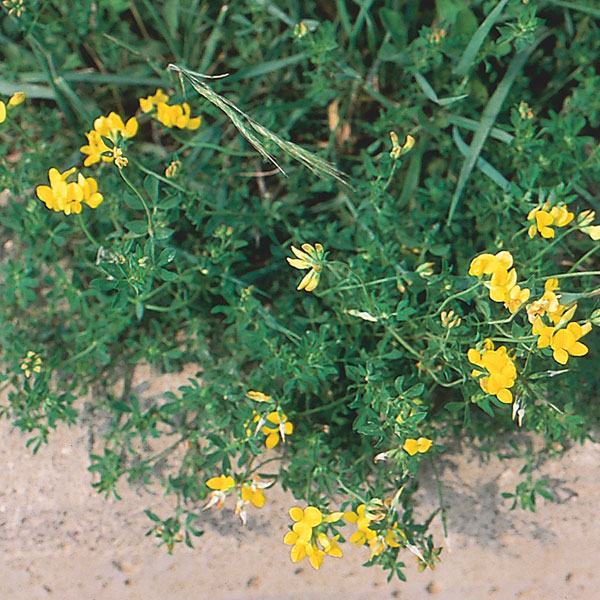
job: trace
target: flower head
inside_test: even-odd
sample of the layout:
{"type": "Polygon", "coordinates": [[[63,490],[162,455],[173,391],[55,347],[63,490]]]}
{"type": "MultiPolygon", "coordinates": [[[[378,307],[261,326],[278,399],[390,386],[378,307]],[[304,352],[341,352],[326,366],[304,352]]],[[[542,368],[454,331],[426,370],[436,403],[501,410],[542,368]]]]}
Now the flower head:
{"type": "Polygon", "coordinates": [[[430,449],[432,445],[432,441],[423,437],[416,439],[407,439],[403,445],[403,449],[411,456],[417,453],[426,453],[430,449]]]}
{"type": "Polygon", "coordinates": [[[81,152],[88,155],[84,161],[84,166],[89,166],[98,162],[101,160],[105,162],[114,162],[120,169],[127,164],[126,159],[123,155],[121,145],[123,140],[130,138],[136,135],[138,128],[138,123],[135,117],[130,118],[125,124],[120,116],[116,112],[112,112],[107,116],[101,116],[94,121],[94,129],[85,134],[89,143],[80,148],[81,152]]]}
{"type": "Polygon", "coordinates": [[[291,508],[289,513],[294,522],[292,529],[284,536],[284,544],[292,545],[291,556],[293,562],[297,562],[308,556],[311,564],[315,569],[319,569],[325,556],[342,557],[342,552],[336,542],[339,537],[329,538],[321,529],[320,525],[339,521],[344,513],[336,512],[325,515],[317,508],[313,506],[309,506],[304,510],[298,507],[291,508]]]}
{"type": "Polygon", "coordinates": [[[232,477],[221,474],[220,476],[211,478],[205,482],[206,486],[213,490],[209,495],[209,500],[203,508],[205,510],[214,506],[218,509],[222,508],[226,497],[226,493],[235,486],[235,481],[232,477]]]}
{"type": "Polygon", "coordinates": [[[67,182],[68,177],[76,171],[74,167],[62,173],[52,167],[48,174],[50,186],[43,185],[36,187],[36,193],[39,199],[43,201],[49,209],[56,211],[62,211],[67,215],[80,213],[82,209],[82,202],[95,209],[103,200],[103,196],[99,193],[96,180],[92,178],[86,178],[79,172],[77,182],[67,182]]]}
{"type": "Polygon", "coordinates": [[[480,386],[484,392],[494,395],[502,402],[507,404],[512,402],[512,393],[509,388],[513,387],[517,376],[515,364],[509,356],[504,345],[495,350],[492,341],[488,339],[484,343],[484,352],[480,353],[477,349],[472,348],[468,350],[468,358],[470,362],[486,370],[484,371],[475,369],[471,372],[473,377],[479,377],[480,386]]]}
{"type": "Polygon", "coordinates": [[[553,227],[563,227],[570,223],[574,218],[574,214],[568,211],[567,207],[563,204],[557,205],[551,208],[549,202],[545,202],[542,206],[532,209],[528,215],[527,219],[534,222],[528,229],[528,234],[532,239],[538,231],[543,238],[553,238],[555,234],[553,227]]]}
{"type": "Polygon", "coordinates": [[[327,253],[323,251],[323,246],[319,243],[315,243],[314,247],[310,244],[306,243],[301,246],[302,250],[300,250],[291,245],[291,249],[296,258],[287,257],[287,260],[292,267],[302,270],[306,269],[310,269],[300,282],[297,287],[298,291],[303,289],[308,292],[313,291],[317,286],[319,282],[321,273],[327,253]]]}
{"type": "Polygon", "coordinates": [[[286,415],[277,411],[272,411],[266,418],[266,424],[261,429],[262,433],[267,436],[265,442],[267,448],[272,449],[278,444],[281,436],[282,441],[285,442],[285,436],[293,434],[293,424],[287,420],[286,415]]]}
{"type": "Polygon", "coordinates": [[[565,328],[559,329],[552,336],[550,343],[553,353],[554,359],[561,364],[566,364],[568,360],[569,356],[582,356],[588,353],[588,348],[578,340],[589,332],[592,327],[590,322],[581,325],[577,323],[571,322],[565,328]]]}
{"type": "Polygon", "coordinates": [[[21,370],[23,371],[26,378],[30,377],[32,373],[40,373],[42,368],[42,360],[40,356],[36,353],[32,351],[28,351],[26,356],[20,366],[21,370]]]}

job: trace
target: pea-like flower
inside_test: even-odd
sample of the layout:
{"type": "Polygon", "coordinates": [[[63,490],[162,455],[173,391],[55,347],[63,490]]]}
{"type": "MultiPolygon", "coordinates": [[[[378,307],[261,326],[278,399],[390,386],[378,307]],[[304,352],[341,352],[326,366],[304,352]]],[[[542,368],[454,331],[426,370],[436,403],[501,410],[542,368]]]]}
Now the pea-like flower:
{"type": "Polygon", "coordinates": [[[189,105],[186,103],[170,105],[167,102],[170,98],[159,88],[154,95],[139,99],[140,107],[144,113],[149,113],[156,108],[156,119],[168,128],[176,127],[180,129],[185,129],[194,130],[199,128],[201,124],[201,116],[192,118],[189,105]]]}
{"type": "Polygon", "coordinates": [[[43,201],[48,208],[57,211],[62,211],[67,215],[80,213],[82,209],[82,202],[95,209],[103,200],[103,196],[98,191],[98,185],[94,178],[86,178],[79,172],[77,182],[67,182],[68,177],[76,171],[74,167],[62,173],[52,167],[48,174],[50,186],[43,185],[36,187],[36,193],[39,199],[43,201]]]}
{"type": "Polygon", "coordinates": [[[522,289],[517,283],[517,276],[516,269],[512,268],[513,262],[513,256],[507,251],[500,251],[496,255],[486,254],[479,255],[470,262],[469,274],[474,276],[491,275],[490,281],[485,284],[488,288],[490,297],[494,302],[502,302],[511,313],[515,313],[530,297],[530,289],[522,289]]]}
{"type": "Polygon", "coordinates": [[[293,424],[287,420],[286,415],[277,411],[272,411],[266,418],[266,424],[261,429],[262,433],[267,436],[265,442],[267,448],[272,449],[279,443],[280,437],[283,442],[285,442],[285,436],[293,434],[293,424]],[[275,424],[275,427],[270,426],[275,424]]]}
{"type": "Polygon", "coordinates": [[[543,238],[553,238],[555,234],[553,227],[563,227],[570,223],[574,217],[574,213],[569,212],[567,207],[563,204],[557,205],[551,208],[549,202],[545,202],[541,207],[537,207],[531,210],[527,218],[534,223],[529,227],[528,234],[532,239],[538,231],[543,238]]]}
{"type": "Polygon", "coordinates": [[[84,166],[89,166],[98,162],[101,160],[105,162],[114,162],[120,168],[126,165],[126,159],[123,155],[121,147],[122,140],[136,136],[138,128],[138,123],[135,117],[130,118],[125,124],[120,116],[116,112],[112,112],[107,116],[101,116],[94,121],[94,129],[85,134],[89,143],[80,148],[81,152],[88,155],[84,161],[84,166]]]}
{"type": "Polygon", "coordinates": [[[309,506],[304,510],[298,507],[291,508],[289,513],[294,522],[292,529],[284,536],[284,544],[292,545],[291,556],[293,562],[298,562],[307,556],[313,568],[317,569],[321,567],[324,555],[329,555],[335,557],[342,557],[342,552],[337,543],[340,535],[330,538],[324,532],[319,530],[321,525],[338,521],[342,518],[343,512],[336,512],[325,515],[317,508],[313,506],[309,506]]]}
{"type": "Polygon", "coordinates": [[[421,437],[417,439],[407,439],[403,445],[403,449],[411,456],[417,453],[425,453],[431,448],[432,444],[432,440],[428,439],[424,437],[421,437]]]}
{"type": "Polygon", "coordinates": [[[487,339],[484,343],[484,352],[480,353],[477,349],[472,348],[468,350],[468,358],[470,362],[486,370],[484,371],[476,369],[472,371],[472,377],[479,377],[480,386],[484,392],[494,395],[502,402],[509,404],[513,401],[512,393],[509,388],[513,387],[517,374],[515,365],[509,356],[504,345],[495,350],[492,340],[487,339]]]}
{"type": "Polygon", "coordinates": [[[235,487],[235,481],[232,477],[221,474],[220,476],[211,478],[206,481],[206,486],[213,490],[209,495],[209,502],[202,508],[205,510],[214,506],[218,509],[222,508],[228,491],[235,487]]]}
{"type": "Polygon", "coordinates": [[[573,322],[568,324],[565,328],[560,329],[553,334],[550,344],[553,351],[553,356],[556,361],[563,365],[567,363],[569,356],[583,356],[588,353],[588,348],[578,340],[590,331],[592,327],[591,323],[587,322],[582,325],[573,322]]]}
{"type": "Polygon", "coordinates": [[[316,288],[319,282],[321,273],[325,260],[327,254],[320,243],[315,243],[314,247],[310,244],[306,243],[301,246],[302,250],[300,250],[291,245],[291,249],[296,258],[287,257],[287,260],[292,267],[302,270],[306,269],[310,269],[297,286],[297,290],[303,290],[310,292],[316,288]]]}
{"type": "MultiPolygon", "coordinates": [[[[8,107],[12,107],[16,106],[20,104],[25,100],[26,96],[24,92],[17,92],[12,95],[8,102],[8,107]]],[[[7,106],[4,102],[0,100],[0,123],[4,122],[6,118],[7,112],[7,106]]]]}

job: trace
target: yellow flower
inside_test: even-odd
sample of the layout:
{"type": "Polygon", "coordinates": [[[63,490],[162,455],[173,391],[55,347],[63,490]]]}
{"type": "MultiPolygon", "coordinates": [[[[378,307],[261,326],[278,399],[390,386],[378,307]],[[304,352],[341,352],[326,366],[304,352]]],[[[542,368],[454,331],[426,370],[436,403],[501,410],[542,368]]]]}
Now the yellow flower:
{"type": "Polygon", "coordinates": [[[280,435],[283,442],[285,442],[285,435],[291,435],[293,432],[293,424],[287,420],[286,414],[281,413],[281,416],[277,411],[273,411],[266,417],[266,421],[278,426],[274,428],[266,425],[261,428],[262,433],[266,435],[267,437],[265,441],[266,447],[270,449],[274,448],[279,443],[280,435]]]}
{"type": "Polygon", "coordinates": [[[0,123],[4,122],[6,118],[6,106],[4,102],[2,101],[0,101],[0,123]]]}
{"type": "Polygon", "coordinates": [[[189,105],[185,102],[181,105],[177,104],[173,105],[167,105],[165,102],[157,104],[157,111],[156,118],[164,125],[169,128],[176,127],[180,129],[186,128],[192,130],[199,129],[201,122],[201,117],[191,118],[189,105]]]}
{"type": "Polygon", "coordinates": [[[504,305],[509,311],[512,315],[529,299],[530,295],[530,290],[525,288],[526,289],[521,289],[519,285],[515,285],[508,291],[508,297],[505,302],[504,305]]]}
{"type": "Polygon", "coordinates": [[[250,482],[247,482],[242,485],[235,508],[235,514],[239,516],[244,526],[246,524],[247,518],[245,507],[250,504],[260,509],[265,503],[265,497],[263,489],[270,486],[270,483],[260,481],[260,477],[254,476],[250,482]]]}
{"type": "Polygon", "coordinates": [[[588,348],[582,343],[577,341],[591,330],[591,323],[587,322],[583,326],[576,323],[569,323],[566,327],[555,332],[552,337],[550,345],[553,350],[553,356],[556,361],[563,365],[567,363],[569,356],[582,356],[588,353],[588,348]]]}
{"type": "Polygon", "coordinates": [[[213,477],[206,481],[206,484],[210,489],[224,492],[234,487],[235,483],[233,477],[221,474],[219,477],[213,477]]]}
{"type": "Polygon", "coordinates": [[[111,112],[107,117],[101,116],[94,121],[94,129],[102,136],[107,138],[116,143],[119,140],[117,134],[119,134],[124,138],[130,138],[136,135],[138,128],[138,124],[136,118],[132,116],[125,125],[122,119],[116,112],[111,112]]]}
{"type": "Polygon", "coordinates": [[[471,262],[468,274],[479,277],[484,274],[492,274],[500,269],[507,271],[512,267],[513,261],[512,255],[507,251],[500,251],[495,256],[490,254],[483,254],[476,257],[471,262]]]}
{"type": "Polygon", "coordinates": [[[26,94],[23,92],[17,92],[12,95],[10,99],[9,98],[8,106],[16,106],[22,103],[26,98],[26,94]]]}
{"type": "Polygon", "coordinates": [[[550,208],[550,202],[545,202],[542,206],[532,209],[528,215],[527,220],[535,222],[529,227],[528,234],[532,239],[538,231],[543,238],[552,238],[555,234],[553,227],[563,227],[570,223],[574,218],[574,214],[568,211],[568,208],[563,204],[550,208]]]}
{"type": "Polygon", "coordinates": [[[595,211],[591,210],[584,210],[578,215],[577,220],[578,229],[589,236],[592,240],[596,241],[600,239],[600,225],[592,225],[595,217],[595,211]]]}
{"type": "Polygon", "coordinates": [[[169,98],[160,88],[156,90],[154,95],[149,96],[145,98],[140,98],[139,102],[141,110],[145,113],[151,112],[155,106],[161,103],[166,103],[169,98]]]}
{"type": "Polygon", "coordinates": [[[122,119],[117,113],[112,112],[107,116],[101,116],[94,121],[94,129],[85,134],[89,143],[81,147],[79,151],[88,155],[84,161],[84,166],[89,166],[98,162],[101,160],[107,162],[115,162],[120,169],[127,164],[122,152],[120,145],[122,140],[135,136],[138,129],[138,123],[135,117],[130,118],[125,125],[122,119]],[[106,141],[108,141],[112,144],[109,146],[106,141]]]}
{"type": "Polygon", "coordinates": [[[512,402],[512,393],[509,388],[513,387],[516,379],[516,367],[507,353],[506,347],[502,346],[495,350],[492,341],[488,339],[484,343],[485,352],[481,353],[475,349],[471,348],[468,352],[468,358],[470,362],[485,369],[487,371],[473,370],[472,377],[479,377],[480,386],[484,392],[494,395],[502,402],[507,404],[512,402]]]}
{"type": "Polygon", "coordinates": [[[97,182],[92,178],[84,178],[82,174],[78,174],[78,182],[67,182],[67,178],[76,171],[75,166],[61,174],[57,169],[51,168],[48,173],[50,186],[41,185],[36,188],[36,193],[39,199],[43,201],[49,209],[56,211],[62,211],[67,215],[74,213],[80,213],[82,209],[82,202],[88,205],[92,208],[96,208],[103,200],[102,195],[97,192],[97,182]]]}
{"type": "Polygon", "coordinates": [[[496,302],[502,302],[511,313],[515,313],[530,296],[530,290],[526,289],[522,289],[516,284],[517,278],[516,270],[512,268],[513,260],[512,255],[507,251],[500,251],[496,255],[486,254],[479,255],[470,262],[469,274],[475,276],[479,277],[485,274],[491,274],[490,281],[485,284],[489,289],[489,294],[491,299],[496,302]]]}
{"type": "Polygon", "coordinates": [[[271,397],[266,395],[261,392],[253,391],[252,390],[247,392],[246,396],[252,400],[259,402],[269,402],[271,401],[271,397]]]}
{"type": "Polygon", "coordinates": [[[544,323],[539,315],[534,317],[532,324],[532,334],[539,336],[537,340],[537,347],[542,348],[549,346],[551,342],[552,336],[554,332],[554,328],[545,324],[544,323]]]}
{"type": "Polygon", "coordinates": [[[413,148],[415,143],[415,139],[411,135],[407,135],[407,137],[404,145],[400,147],[399,140],[397,134],[393,131],[389,133],[392,143],[392,149],[390,152],[390,156],[394,159],[398,159],[401,155],[405,154],[413,148]]]}
{"type": "Polygon", "coordinates": [[[325,555],[341,557],[343,553],[336,542],[339,536],[330,539],[322,532],[313,530],[323,523],[330,523],[339,520],[342,516],[341,512],[330,513],[324,517],[320,510],[313,506],[309,506],[304,510],[298,507],[291,508],[289,514],[295,522],[292,527],[292,531],[288,532],[284,538],[284,544],[293,545],[291,556],[293,562],[297,562],[308,556],[311,564],[315,569],[319,569],[325,555]]]}
{"type": "Polygon", "coordinates": [[[23,361],[20,367],[24,372],[25,377],[28,378],[31,376],[32,372],[36,373],[40,373],[42,368],[42,361],[39,355],[32,351],[28,351],[26,356],[23,361]]]}
{"type": "Polygon", "coordinates": [[[241,490],[241,496],[243,501],[249,503],[258,508],[264,507],[265,500],[265,496],[263,490],[258,487],[255,482],[248,485],[244,485],[241,490]]]}
{"type": "Polygon", "coordinates": [[[411,456],[412,456],[418,452],[421,453],[426,453],[430,449],[432,445],[432,441],[423,437],[416,439],[407,439],[403,445],[403,449],[411,456]]]}
{"type": "Polygon", "coordinates": [[[291,249],[296,258],[287,257],[287,260],[291,266],[297,269],[310,269],[297,286],[297,290],[303,290],[310,292],[316,288],[319,282],[321,273],[326,255],[320,243],[315,243],[314,247],[307,243],[301,245],[302,251],[291,245],[291,249]]]}
{"type": "Polygon", "coordinates": [[[85,134],[89,143],[79,148],[81,152],[88,155],[84,161],[84,166],[89,166],[102,160],[106,162],[112,162],[113,157],[109,156],[113,149],[107,145],[97,131],[93,130],[85,134]]]}
{"type": "Polygon", "coordinates": [[[205,510],[214,506],[218,509],[222,508],[228,491],[236,485],[233,477],[221,474],[220,476],[211,478],[205,482],[206,486],[213,490],[209,495],[209,500],[203,508],[205,510]]]}
{"type": "Polygon", "coordinates": [[[366,505],[362,504],[357,507],[356,512],[352,511],[346,512],[344,515],[345,520],[357,526],[357,531],[353,533],[349,541],[359,546],[369,542],[370,540],[376,538],[377,532],[369,527],[369,526],[372,521],[365,513],[366,505]]]}

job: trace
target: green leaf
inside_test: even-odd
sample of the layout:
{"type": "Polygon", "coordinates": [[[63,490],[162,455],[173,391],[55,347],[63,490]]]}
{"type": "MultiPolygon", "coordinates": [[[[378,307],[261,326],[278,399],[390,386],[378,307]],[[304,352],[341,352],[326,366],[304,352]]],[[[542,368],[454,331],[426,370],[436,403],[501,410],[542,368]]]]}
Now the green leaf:
{"type": "Polygon", "coordinates": [[[407,39],[408,33],[405,19],[403,15],[398,11],[386,8],[382,8],[380,11],[381,22],[392,37],[396,45],[400,49],[404,49],[407,44],[407,39]]]}
{"type": "Polygon", "coordinates": [[[546,31],[535,40],[526,50],[516,54],[510,64],[508,69],[484,110],[480,120],[480,124],[474,136],[466,159],[461,170],[458,181],[451,203],[446,224],[450,225],[459,200],[489,133],[497,117],[509,91],[514,81],[529,57],[541,42],[550,34],[546,31]]]}
{"type": "Polygon", "coordinates": [[[468,72],[475,63],[479,50],[508,1],[509,0],[501,0],[497,6],[493,9],[480,26],[475,34],[470,41],[454,71],[456,75],[463,76],[468,72]]]}

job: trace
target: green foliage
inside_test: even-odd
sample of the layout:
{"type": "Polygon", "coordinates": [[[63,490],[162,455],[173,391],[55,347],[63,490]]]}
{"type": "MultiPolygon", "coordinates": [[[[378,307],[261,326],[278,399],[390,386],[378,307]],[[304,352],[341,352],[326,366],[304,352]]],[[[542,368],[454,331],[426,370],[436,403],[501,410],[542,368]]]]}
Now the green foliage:
{"type": "MultiPolygon", "coordinates": [[[[544,346],[531,324],[526,306],[544,295],[547,280],[557,278],[559,307],[578,306],[572,323],[598,322],[598,232],[588,210],[599,210],[598,179],[600,16],[593,2],[444,0],[426,5],[399,0],[276,3],[250,0],[226,5],[198,0],[106,2],[30,2],[20,15],[4,6],[1,93],[27,92],[26,103],[10,107],[0,130],[0,180],[3,192],[0,333],[3,385],[8,391],[0,412],[30,436],[28,444],[37,452],[59,422],[75,423],[79,399],[89,395],[88,410],[106,423],[91,466],[97,491],[117,495],[119,481],[159,482],[177,500],[174,514],[163,518],[147,510],[153,533],[170,552],[176,543],[200,536],[201,506],[237,498],[237,513],[251,519],[263,488],[277,481],[303,503],[323,511],[370,509],[371,560],[401,579],[407,551],[431,568],[440,552],[427,531],[431,518],[420,524],[412,515],[420,461],[432,461],[458,436],[502,456],[505,436],[539,435],[541,447],[522,456],[528,466],[549,449],[584,441],[598,425],[598,336],[594,330],[583,339],[590,354],[570,353],[567,365],[557,363],[560,335],[544,346]],[[62,173],[74,166],[97,181],[104,202],[75,215],[49,211],[35,193],[53,167],[62,173]],[[110,140],[130,162],[101,161],[84,168],[80,149],[96,118],[113,112],[138,119],[139,131],[128,139],[122,132],[110,140]],[[487,294],[502,268],[480,280],[468,273],[474,257],[502,251],[512,254],[521,288],[531,292],[509,311],[487,294]],[[141,362],[172,373],[194,363],[201,371],[177,392],[144,401],[130,390],[132,366],[141,362]],[[138,104],[159,88],[170,91],[169,104],[186,103],[204,120],[199,128],[166,127],[138,104]],[[499,393],[485,380],[492,372],[470,360],[485,353],[490,338],[505,369],[499,393]],[[545,237],[533,209],[553,215],[554,237],[545,237]],[[234,477],[235,487],[222,490],[205,484],[221,474],[234,477]],[[556,215],[563,210],[577,216],[563,226],[556,215]],[[201,79],[198,73],[230,76],[201,79]]],[[[535,481],[529,466],[512,497],[515,506],[534,509],[536,495],[551,499],[545,480],[535,481]]],[[[355,529],[341,521],[324,528],[349,540],[355,529]]]]}

